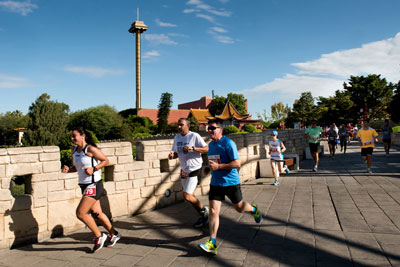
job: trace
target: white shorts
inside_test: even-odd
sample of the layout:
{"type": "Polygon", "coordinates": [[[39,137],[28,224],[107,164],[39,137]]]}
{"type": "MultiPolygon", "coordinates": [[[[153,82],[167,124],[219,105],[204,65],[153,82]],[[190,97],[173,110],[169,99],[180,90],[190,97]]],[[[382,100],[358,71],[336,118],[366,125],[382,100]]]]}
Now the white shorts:
{"type": "Polygon", "coordinates": [[[193,194],[196,188],[198,183],[198,179],[197,176],[192,176],[194,177],[182,178],[181,179],[182,186],[183,188],[183,192],[190,194],[193,194]]]}

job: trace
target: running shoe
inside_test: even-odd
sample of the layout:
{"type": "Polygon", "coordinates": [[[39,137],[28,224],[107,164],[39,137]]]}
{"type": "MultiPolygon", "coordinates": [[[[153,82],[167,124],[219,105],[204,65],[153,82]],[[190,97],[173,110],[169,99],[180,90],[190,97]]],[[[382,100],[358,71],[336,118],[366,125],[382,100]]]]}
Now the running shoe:
{"type": "Polygon", "coordinates": [[[106,247],[113,247],[116,243],[117,241],[121,239],[121,235],[118,231],[117,234],[110,234],[108,235],[109,239],[108,243],[107,243],[106,247]]]}
{"type": "Polygon", "coordinates": [[[206,206],[204,206],[205,210],[200,212],[200,216],[198,220],[194,223],[193,227],[196,228],[201,228],[207,225],[209,220],[209,208],[206,206]]]}
{"type": "Polygon", "coordinates": [[[284,165],[285,171],[287,175],[288,173],[289,175],[290,171],[287,165],[284,165]]]}
{"type": "Polygon", "coordinates": [[[369,167],[367,170],[367,173],[372,173],[372,171],[369,167]]]}
{"type": "Polygon", "coordinates": [[[199,247],[205,251],[212,254],[216,255],[217,253],[217,246],[213,244],[211,240],[208,240],[207,242],[203,244],[199,244],[199,247]]]}
{"type": "Polygon", "coordinates": [[[272,184],[276,186],[277,185],[279,185],[279,180],[277,180],[272,184]]]}
{"type": "Polygon", "coordinates": [[[99,237],[97,237],[93,239],[94,243],[94,247],[93,248],[92,253],[94,253],[98,251],[102,248],[103,248],[104,244],[107,239],[107,235],[105,233],[101,233],[103,234],[99,237]]]}
{"type": "Polygon", "coordinates": [[[316,165],[313,169],[314,172],[317,172],[318,169],[316,165]]]}
{"type": "Polygon", "coordinates": [[[262,218],[261,214],[256,204],[252,204],[252,205],[255,209],[255,211],[256,212],[252,213],[252,215],[254,218],[256,223],[260,223],[262,218]]]}

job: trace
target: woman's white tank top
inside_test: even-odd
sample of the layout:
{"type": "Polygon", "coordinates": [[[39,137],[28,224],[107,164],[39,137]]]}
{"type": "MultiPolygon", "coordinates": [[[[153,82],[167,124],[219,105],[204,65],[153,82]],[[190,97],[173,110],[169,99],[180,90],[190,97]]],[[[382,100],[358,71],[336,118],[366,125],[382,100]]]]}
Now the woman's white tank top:
{"type": "Polygon", "coordinates": [[[281,152],[281,148],[280,143],[282,142],[278,139],[277,141],[269,141],[269,149],[271,153],[271,159],[276,160],[283,160],[283,156],[281,152]]]}
{"type": "Polygon", "coordinates": [[[93,175],[89,175],[85,173],[85,168],[89,167],[93,167],[97,165],[98,161],[93,157],[91,157],[87,156],[88,145],[80,152],[77,151],[77,147],[74,147],[73,151],[73,163],[78,173],[79,180],[78,181],[79,184],[91,184],[95,182],[97,182],[101,180],[101,174],[100,170],[96,171],[93,175]]]}

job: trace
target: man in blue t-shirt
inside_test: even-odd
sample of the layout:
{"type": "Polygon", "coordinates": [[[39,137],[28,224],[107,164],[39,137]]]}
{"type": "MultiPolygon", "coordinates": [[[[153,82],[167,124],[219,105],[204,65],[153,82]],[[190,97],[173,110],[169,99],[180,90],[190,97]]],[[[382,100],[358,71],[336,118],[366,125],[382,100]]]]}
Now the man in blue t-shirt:
{"type": "Polygon", "coordinates": [[[217,254],[216,238],[219,226],[219,215],[221,207],[221,203],[225,198],[226,195],[231,201],[235,209],[240,213],[245,212],[251,213],[255,219],[256,223],[260,223],[262,216],[256,204],[251,204],[242,200],[241,183],[238,171],[241,165],[237,148],[235,143],[230,139],[222,135],[223,131],[221,120],[215,119],[217,120],[210,120],[208,124],[208,131],[211,141],[209,144],[208,157],[212,176],[210,185],[209,200],[209,205],[210,209],[209,214],[209,224],[210,238],[205,244],[199,244],[199,247],[208,253],[217,254]]]}

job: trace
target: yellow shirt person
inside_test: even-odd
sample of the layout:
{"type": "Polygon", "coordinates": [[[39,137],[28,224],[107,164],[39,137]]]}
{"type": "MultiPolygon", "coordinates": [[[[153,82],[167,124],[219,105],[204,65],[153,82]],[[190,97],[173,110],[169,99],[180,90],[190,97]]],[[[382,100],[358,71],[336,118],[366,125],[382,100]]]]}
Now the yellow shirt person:
{"type": "Polygon", "coordinates": [[[369,130],[361,129],[359,130],[357,136],[357,138],[360,138],[361,145],[360,143],[361,148],[366,148],[370,147],[374,148],[375,146],[375,139],[378,135],[378,133],[372,128],[367,129],[369,130]]]}

